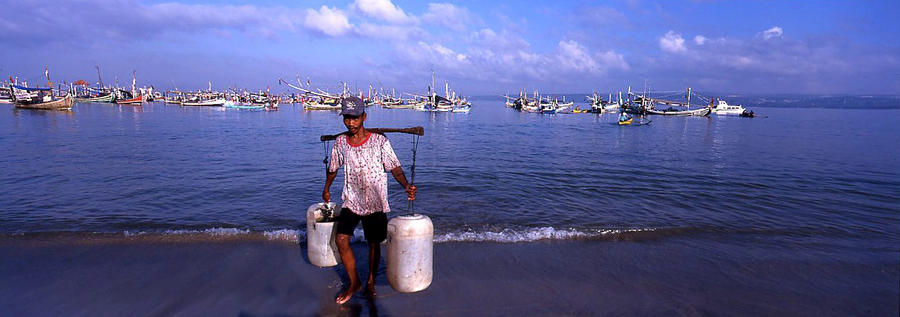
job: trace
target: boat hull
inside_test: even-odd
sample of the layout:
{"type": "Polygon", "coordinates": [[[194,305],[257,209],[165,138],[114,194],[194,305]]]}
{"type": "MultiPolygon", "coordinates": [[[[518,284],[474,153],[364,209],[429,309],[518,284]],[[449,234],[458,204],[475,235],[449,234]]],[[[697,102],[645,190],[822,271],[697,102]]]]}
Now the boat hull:
{"type": "Polygon", "coordinates": [[[77,102],[88,103],[113,103],[115,100],[115,95],[113,94],[108,94],[103,96],[97,97],[79,98],[75,98],[76,103],[77,102]]]}
{"type": "Polygon", "coordinates": [[[134,98],[122,100],[116,100],[115,102],[116,104],[125,105],[141,105],[143,101],[143,96],[139,96],[134,98]]]}
{"type": "Polygon", "coordinates": [[[678,111],[662,111],[654,109],[648,109],[645,111],[649,114],[659,115],[682,116],[708,116],[712,109],[706,108],[701,108],[699,109],[688,110],[678,111]]]}
{"type": "Polygon", "coordinates": [[[195,102],[190,102],[186,101],[182,103],[182,106],[198,106],[217,107],[221,107],[225,105],[226,101],[227,100],[221,99],[217,99],[215,100],[211,100],[195,102]]]}
{"type": "Polygon", "coordinates": [[[739,116],[744,112],[744,109],[739,109],[741,110],[722,110],[714,111],[713,113],[717,115],[739,116]]]}
{"type": "Polygon", "coordinates": [[[341,108],[340,104],[331,105],[325,104],[303,104],[305,110],[323,110],[330,111],[341,110],[341,108]]]}

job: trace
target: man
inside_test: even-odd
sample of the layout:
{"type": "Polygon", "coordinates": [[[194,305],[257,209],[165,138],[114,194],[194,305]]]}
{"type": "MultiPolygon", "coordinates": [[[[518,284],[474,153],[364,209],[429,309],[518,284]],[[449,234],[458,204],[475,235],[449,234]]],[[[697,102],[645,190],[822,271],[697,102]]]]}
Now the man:
{"type": "Polygon", "coordinates": [[[624,110],[620,113],[620,115],[618,119],[619,122],[624,122],[629,120],[630,119],[631,119],[624,110]]]}
{"type": "Polygon", "coordinates": [[[332,150],[322,197],[325,202],[330,202],[330,188],[339,168],[344,165],[344,182],[341,196],[342,208],[337,220],[337,231],[336,242],[341,259],[349,277],[350,285],[336,297],[336,303],[341,304],[346,302],[362,287],[356,268],[355,258],[350,245],[350,239],[356,226],[362,221],[364,233],[369,249],[369,273],[365,291],[368,296],[375,296],[375,278],[380,260],[380,243],[385,240],[387,233],[387,220],[386,213],[390,211],[387,199],[387,179],[385,171],[389,171],[400,185],[404,187],[410,201],[415,199],[416,187],[408,183],[397,158],[387,138],[383,135],[366,131],[364,124],[366,117],[364,101],[357,97],[349,97],[341,100],[343,121],[348,131],[335,140],[332,150]]]}

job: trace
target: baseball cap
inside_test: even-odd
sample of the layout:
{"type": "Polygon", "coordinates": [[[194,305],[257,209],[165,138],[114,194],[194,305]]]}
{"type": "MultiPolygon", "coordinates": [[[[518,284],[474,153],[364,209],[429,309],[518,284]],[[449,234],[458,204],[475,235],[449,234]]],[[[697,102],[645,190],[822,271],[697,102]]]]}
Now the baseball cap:
{"type": "Polygon", "coordinates": [[[340,114],[341,115],[361,116],[365,111],[365,105],[363,101],[359,97],[351,96],[352,97],[343,98],[341,101],[341,106],[342,106],[340,114]]]}

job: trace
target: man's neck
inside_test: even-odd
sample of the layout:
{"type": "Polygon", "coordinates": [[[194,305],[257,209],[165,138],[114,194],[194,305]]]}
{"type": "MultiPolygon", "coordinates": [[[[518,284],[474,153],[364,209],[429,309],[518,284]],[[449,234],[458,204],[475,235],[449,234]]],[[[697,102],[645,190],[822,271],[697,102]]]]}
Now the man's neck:
{"type": "Polygon", "coordinates": [[[348,138],[352,140],[359,140],[365,137],[367,133],[366,129],[364,127],[360,127],[356,134],[350,133],[348,130],[348,138]]]}

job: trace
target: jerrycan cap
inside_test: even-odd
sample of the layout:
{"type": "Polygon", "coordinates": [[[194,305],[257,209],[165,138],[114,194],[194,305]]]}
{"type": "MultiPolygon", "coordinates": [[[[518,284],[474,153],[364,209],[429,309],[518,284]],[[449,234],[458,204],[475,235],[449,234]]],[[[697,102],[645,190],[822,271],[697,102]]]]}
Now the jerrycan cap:
{"type": "Polygon", "coordinates": [[[419,214],[413,213],[411,214],[407,214],[401,215],[396,218],[399,218],[401,220],[417,220],[424,219],[426,216],[422,214],[419,214]]]}

